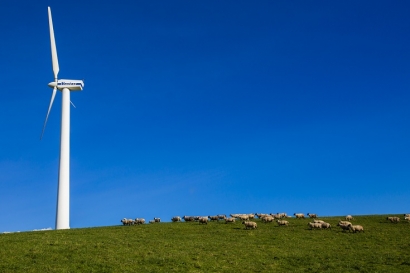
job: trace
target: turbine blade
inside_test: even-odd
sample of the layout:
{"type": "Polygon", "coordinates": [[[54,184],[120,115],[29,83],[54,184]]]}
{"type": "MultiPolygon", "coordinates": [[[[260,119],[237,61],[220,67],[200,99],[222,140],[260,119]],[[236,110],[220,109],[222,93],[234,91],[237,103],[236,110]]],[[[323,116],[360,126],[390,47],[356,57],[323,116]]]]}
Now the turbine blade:
{"type": "Polygon", "coordinates": [[[57,76],[59,71],[59,67],[57,53],[55,40],[54,33],[52,18],[51,11],[50,7],[48,7],[49,24],[50,36],[51,49],[52,61],[52,65],[54,76],[55,81],[57,81],[57,76]]]}
{"type": "Polygon", "coordinates": [[[57,88],[55,87],[54,87],[51,98],[48,110],[45,121],[43,127],[42,133],[40,139],[41,140],[44,133],[44,132],[46,125],[52,106],[56,93],[57,88]]]}
{"type": "Polygon", "coordinates": [[[70,101],[71,104],[75,109],[76,107],[70,99],[70,101]]]}

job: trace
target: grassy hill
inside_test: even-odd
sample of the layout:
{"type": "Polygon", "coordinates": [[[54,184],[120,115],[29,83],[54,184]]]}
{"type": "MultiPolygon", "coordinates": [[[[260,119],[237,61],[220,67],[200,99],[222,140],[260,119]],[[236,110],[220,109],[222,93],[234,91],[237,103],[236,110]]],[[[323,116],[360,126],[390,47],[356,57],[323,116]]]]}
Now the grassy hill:
{"type": "Polygon", "coordinates": [[[336,225],[340,217],[323,217],[322,219],[332,224],[332,230],[309,230],[307,224],[310,219],[289,219],[290,227],[280,227],[275,223],[264,224],[257,220],[258,230],[245,230],[241,223],[229,224],[218,222],[201,225],[197,223],[160,223],[135,226],[119,226],[51,231],[42,231],[4,234],[0,234],[0,272],[410,272],[410,223],[404,221],[394,224],[386,221],[386,215],[374,215],[370,216],[356,216],[352,224],[360,224],[365,228],[365,233],[355,233],[343,232],[336,225]]]}

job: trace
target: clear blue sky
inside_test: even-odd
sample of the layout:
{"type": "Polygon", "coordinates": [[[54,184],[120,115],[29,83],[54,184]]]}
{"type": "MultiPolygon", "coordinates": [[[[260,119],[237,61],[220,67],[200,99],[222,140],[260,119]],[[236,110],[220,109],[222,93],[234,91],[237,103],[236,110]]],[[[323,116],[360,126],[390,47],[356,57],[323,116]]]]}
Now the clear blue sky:
{"type": "Polygon", "coordinates": [[[1,4],[0,77],[1,92],[0,107],[0,232],[54,227],[57,186],[61,107],[61,93],[57,94],[43,139],[39,140],[52,90],[46,85],[53,80],[48,25],[47,6],[51,6],[60,68],[59,78],[85,79],[85,91],[72,94],[71,99],[77,108],[71,110],[71,228],[118,225],[122,218],[142,217],[148,220],[158,216],[167,221],[173,216],[261,212],[314,213],[325,215],[410,213],[410,126],[410,1],[149,1],[59,1],[9,1],[1,4]]]}

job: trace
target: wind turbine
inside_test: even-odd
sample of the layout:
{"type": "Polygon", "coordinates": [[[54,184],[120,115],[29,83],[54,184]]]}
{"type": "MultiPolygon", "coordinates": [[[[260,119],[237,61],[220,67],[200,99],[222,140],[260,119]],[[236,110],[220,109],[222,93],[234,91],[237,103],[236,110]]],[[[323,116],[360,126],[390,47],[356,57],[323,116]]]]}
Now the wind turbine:
{"type": "Polygon", "coordinates": [[[56,218],[56,229],[69,229],[69,195],[70,173],[70,91],[82,91],[85,83],[81,80],[76,80],[58,79],[59,66],[58,61],[51,11],[50,7],[48,7],[48,12],[51,48],[52,66],[54,77],[54,82],[51,82],[47,85],[53,89],[52,94],[40,140],[43,135],[49,115],[57,90],[62,92],[61,130],[60,143],[60,159],[59,164],[58,187],[56,218]]]}

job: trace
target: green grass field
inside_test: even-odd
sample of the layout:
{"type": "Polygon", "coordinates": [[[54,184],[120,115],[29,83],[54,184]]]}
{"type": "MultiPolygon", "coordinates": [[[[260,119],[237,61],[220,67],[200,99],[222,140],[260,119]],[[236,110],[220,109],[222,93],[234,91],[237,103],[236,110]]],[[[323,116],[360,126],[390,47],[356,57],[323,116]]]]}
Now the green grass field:
{"type": "Polygon", "coordinates": [[[309,219],[289,219],[290,227],[280,227],[275,223],[264,224],[257,220],[258,230],[245,230],[241,223],[229,224],[213,222],[203,226],[196,222],[190,223],[160,223],[135,226],[116,226],[80,229],[27,232],[6,234],[0,234],[0,272],[410,272],[410,223],[403,221],[396,224],[385,221],[386,215],[374,215],[370,216],[355,216],[353,223],[363,225],[365,233],[355,233],[343,232],[336,225],[340,217],[326,217],[320,218],[332,224],[332,230],[309,230],[307,224],[309,219]]]}

